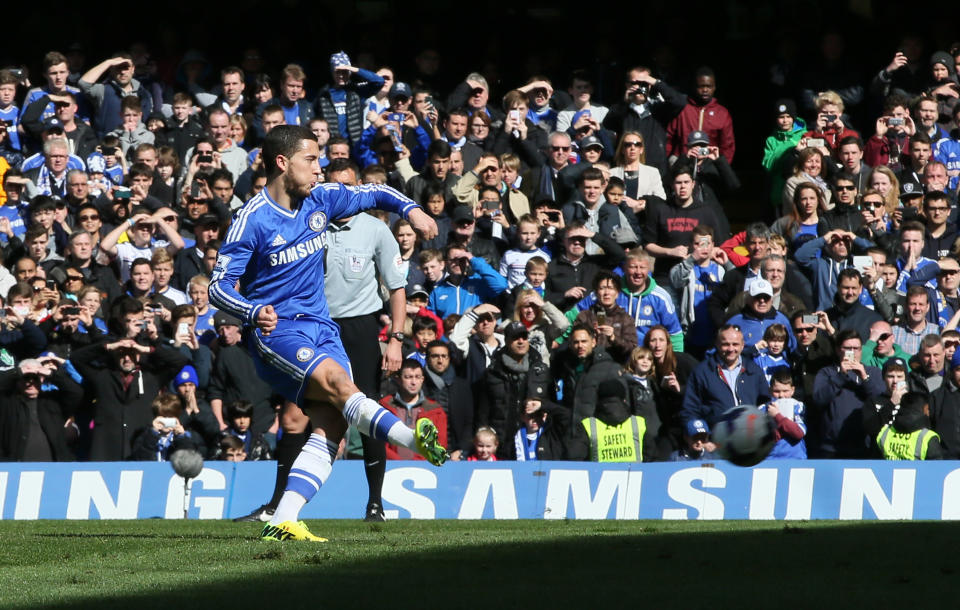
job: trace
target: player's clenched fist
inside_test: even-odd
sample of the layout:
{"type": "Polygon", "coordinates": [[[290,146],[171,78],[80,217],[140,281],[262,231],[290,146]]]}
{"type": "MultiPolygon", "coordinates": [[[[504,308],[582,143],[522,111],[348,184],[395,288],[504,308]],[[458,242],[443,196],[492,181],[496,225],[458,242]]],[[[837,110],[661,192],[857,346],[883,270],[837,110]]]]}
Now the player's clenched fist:
{"type": "Polygon", "coordinates": [[[420,233],[421,237],[425,240],[433,239],[438,234],[438,230],[435,220],[420,208],[416,208],[409,213],[408,220],[416,231],[420,233]]]}
{"type": "Polygon", "coordinates": [[[256,325],[261,331],[264,336],[268,336],[276,327],[278,318],[272,306],[273,305],[267,305],[260,309],[257,315],[256,325]]]}

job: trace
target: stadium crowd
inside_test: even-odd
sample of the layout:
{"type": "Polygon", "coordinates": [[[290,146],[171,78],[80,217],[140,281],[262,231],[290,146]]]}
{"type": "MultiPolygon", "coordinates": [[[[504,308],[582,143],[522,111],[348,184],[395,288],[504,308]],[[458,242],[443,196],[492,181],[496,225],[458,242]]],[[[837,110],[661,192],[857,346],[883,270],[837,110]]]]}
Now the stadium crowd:
{"type": "MultiPolygon", "coordinates": [[[[407,422],[426,416],[436,423],[453,459],[641,461],[710,459],[715,448],[709,430],[738,404],[760,405],[777,421],[777,443],[770,458],[957,458],[960,454],[960,278],[957,191],[960,175],[960,46],[924,58],[908,38],[890,62],[864,83],[836,67],[791,84],[801,96],[770,101],[766,117],[741,117],[770,126],[767,142],[736,143],[732,116],[716,97],[721,82],[706,65],[681,82],[665,82],[642,64],[628,68],[617,99],[596,99],[590,71],[531,76],[511,90],[494,92],[482,74],[469,72],[452,90],[436,90],[427,57],[409,77],[384,66],[357,67],[343,51],[330,55],[328,74],[308,74],[296,63],[268,75],[250,48],[240,63],[217,70],[195,51],[183,56],[174,79],[163,80],[141,45],[88,66],[75,51],[46,53],[38,79],[19,68],[0,69],[0,254],[0,386],[0,460],[162,460],[179,447],[197,448],[207,459],[270,459],[277,438],[279,398],[258,378],[244,344],[244,324],[210,305],[206,290],[233,215],[267,183],[258,143],[276,125],[301,124],[317,135],[326,177],[394,186],[421,205],[437,221],[439,236],[424,242],[407,221],[373,210],[397,238],[395,263],[407,279],[402,368],[384,387],[381,403],[407,422]],[[745,231],[731,227],[725,206],[742,186],[731,164],[736,154],[761,161],[767,186],[745,231]]],[[[367,261],[351,255],[337,258],[344,274],[359,274],[367,261]]],[[[304,244],[273,243],[281,260],[304,244]]],[[[389,307],[384,307],[382,342],[390,341],[389,307]]],[[[415,457],[389,446],[390,458],[415,457]]]]}

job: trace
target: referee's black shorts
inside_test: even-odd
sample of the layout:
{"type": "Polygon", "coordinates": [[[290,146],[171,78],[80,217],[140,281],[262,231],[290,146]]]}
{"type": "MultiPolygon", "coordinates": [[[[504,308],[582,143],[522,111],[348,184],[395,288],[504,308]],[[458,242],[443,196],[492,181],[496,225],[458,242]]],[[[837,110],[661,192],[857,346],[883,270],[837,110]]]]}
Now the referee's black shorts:
{"type": "Polygon", "coordinates": [[[379,383],[381,375],[381,364],[382,356],[378,337],[380,329],[377,313],[372,313],[354,317],[335,318],[334,321],[341,327],[341,339],[347,355],[350,360],[354,382],[360,390],[370,397],[375,399],[379,398],[379,383]]]}

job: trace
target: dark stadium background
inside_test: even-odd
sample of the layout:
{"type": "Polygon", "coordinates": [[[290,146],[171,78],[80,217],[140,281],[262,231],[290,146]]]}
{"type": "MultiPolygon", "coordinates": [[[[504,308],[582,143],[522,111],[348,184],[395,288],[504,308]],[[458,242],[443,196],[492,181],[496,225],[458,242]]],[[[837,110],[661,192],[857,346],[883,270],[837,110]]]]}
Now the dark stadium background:
{"type": "MultiPolygon", "coordinates": [[[[756,218],[753,204],[763,200],[764,184],[759,164],[764,140],[773,127],[771,105],[778,96],[794,94],[770,84],[771,66],[785,61],[799,70],[818,55],[820,35],[831,30],[844,33],[848,60],[862,71],[864,84],[891,59],[903,35],[916,34],[925,40],[925,58],[960,41],[960,6],[954,3],[914,3],[849,0],[843,2],[820,0],[767,2],[688,0],[652,0],[620,3],[508,2],[451,2],[436,0],[305,1],[301,0],[163,3],[129,3],[110,0],[50,14],[8,14],[0,54],[0,67],[25,63],[38,83],[40,60],[45,52],[79,43],[85,48],[88,67],[135,42],[145,42],[160,63],[173,67],[187,49],[199,49],[217,67],[238,63],[245,47],[258,46],[273,75],[287,62],[298,62],[308,71],[308,95],[328,81],[328,54],[344,48],[358,64],[362,56],[372,57],[374,65],[390,65],[402,80],[412,73],[413,58],[422,48],[433,47],[441,51],[441,73],[452,84],[474,69],[490,77],[493,101],[534,73],[546,74],[561,89],[571,68],[590,68],[598,79],[597,97],[608,105],[620,96],[624,68],[642,63],[683,91],[690,91],[692,70],[707,63],[717,72],[718,98],[733,114],[737,145],[734,167],[744,183],[739,195],[725,201],[731,221],[739,224],[756,218]]],[[[871,135],[873,127],[854,115],[854,127],[871,135]]],[[[865,109],[875,117],[876,107],[865,109]]]]}

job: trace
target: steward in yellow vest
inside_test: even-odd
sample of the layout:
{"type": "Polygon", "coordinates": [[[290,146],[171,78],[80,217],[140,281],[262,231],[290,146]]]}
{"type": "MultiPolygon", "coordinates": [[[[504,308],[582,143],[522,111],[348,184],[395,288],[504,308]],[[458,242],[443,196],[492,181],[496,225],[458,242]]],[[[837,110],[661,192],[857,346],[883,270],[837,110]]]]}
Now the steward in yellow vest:
{"type": "Polygon", "coordinates": [[[892,423],[883,426],[876,438],[877,445],[885,460],[928,460],[943,459],[944,455],[939,435],[929,428],[929,407],[926,394],[911,391],[902,397],[899,408],[892,423]]]}
{"type": "Polygon", "coordinates": [[[602,382],[598,388],[597,406],[593,417],[588,417],[581,420],[571,445],[570,458],[600,462],[639,462],[652,460],[655,453],[652,435],[647,433],[646,424],[644,417],[632,415],[626,403],[626,387],[622,382],[615,378],[602,382]]]}

